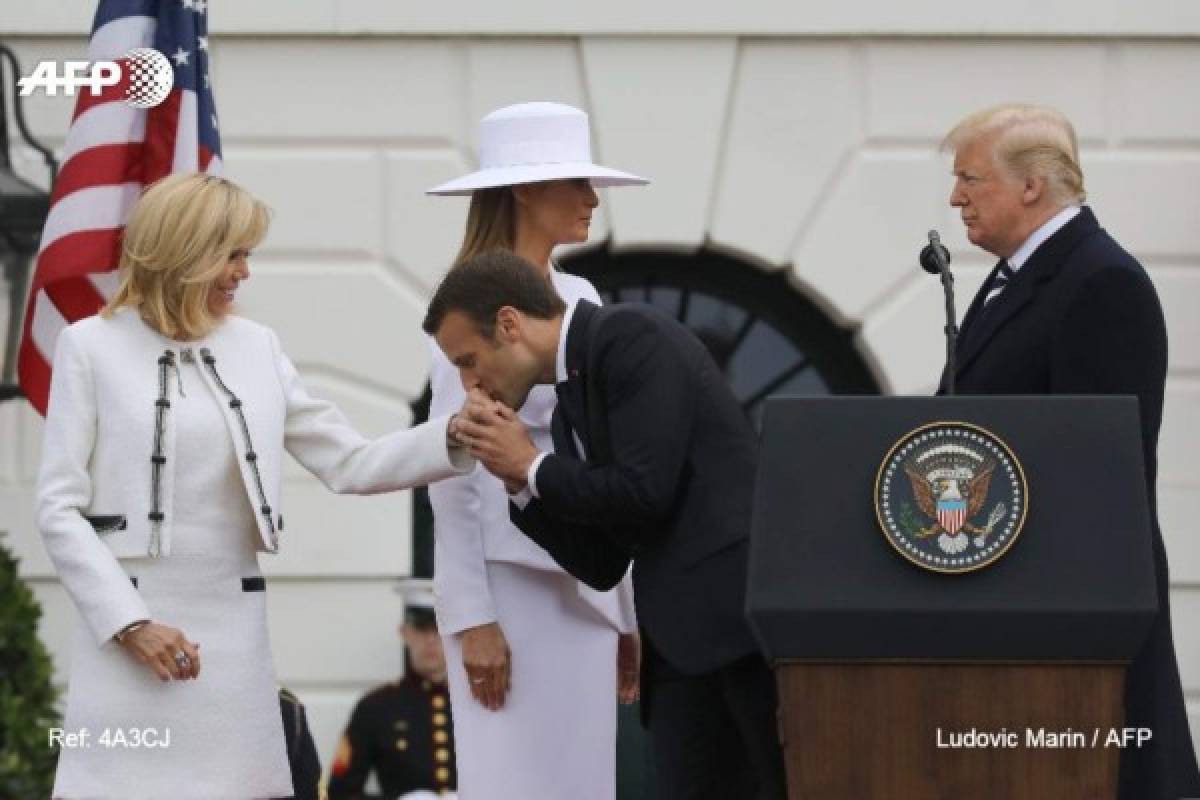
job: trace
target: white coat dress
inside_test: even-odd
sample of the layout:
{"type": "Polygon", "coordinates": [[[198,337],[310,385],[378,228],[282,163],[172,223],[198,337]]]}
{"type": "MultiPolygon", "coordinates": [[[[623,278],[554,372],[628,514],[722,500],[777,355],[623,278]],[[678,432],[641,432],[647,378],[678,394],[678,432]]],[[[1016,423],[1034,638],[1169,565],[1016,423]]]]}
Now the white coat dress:
{"type": "Polygon", "coordinates": [[[110,318],[92,317],[65,328],[57,343],[37,493],[37,521],[48,553],[80,614],[73,647],[64,725],[67,734],[88,731],[86,743],[62,749],[54,792],[55,798],[267,798],[292,794],[266,622],[265,593],[256,553],[277,550],[285,525],[278,492],[284,449],[336,491],[363,493],[394,490],[464,472],[474,466],[469,456],[446,447],[446,418],[370,441],[359,435],[333,406],[309,394],[269,328],[232,316],[199,342],[174,342],[154,332],[134,310],[123,309],[110,318]],[[114,633],[139,618],[176,626],[201,647],[201,674],[197,680],[163,682],[111,640],[114,633]]]}
{"type": "MultiPolygon", "coordinates": [[[[463,800],[510,798],[525,800],[611,800],[615,796],[616,666],[617,634],[636,630],[630,577],[609,593],[592,590],[562,570],[545,551],[518,530],[509,520],[508,496],[501,482],[480,466],[473,472],[429,487],[435,522],[435,589],[437,618],[446,653],[449,688],[454,717],[459,797],[463,800]],[[462,661],[461,635],[466,629],[498,621],[512,652],[512,688],[501,711],[488,711],[472,696],[462,661]]],[[[458,371],[432,341],[431,415],[446,414],[462,405],[464,391],[458,371]]],[[[553,386],[535,386],[519,414],[540,450],[553,451],[549,424],[557,400],[553,386]]],[[[583,278],[555,271],[551,280],[567,305],[579,299],[601,303],[593,286],[583,278]]]]}

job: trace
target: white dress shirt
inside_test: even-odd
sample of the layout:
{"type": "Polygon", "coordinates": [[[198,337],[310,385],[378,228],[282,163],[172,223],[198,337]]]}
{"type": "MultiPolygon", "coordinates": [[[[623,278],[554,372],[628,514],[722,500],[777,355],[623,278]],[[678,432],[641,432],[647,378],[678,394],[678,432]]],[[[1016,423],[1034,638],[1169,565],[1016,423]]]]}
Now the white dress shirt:
{"type": "MultiPolygon", "coordinates": [[[[578,301],[572,301],[564,314],[560,329],[556,360],[556,384],[565,383],[569,378],[566,365],[565,356],[567,338],[574,312],[578,301]]],[[[532,462],[527,473],[527,482],[526,487],[510,497],[519,509],[524,509],[531,499],[539,497],[536,486],[536,473],[542,462],[548,453],[540,452],[532,462]]],[[[582,459],[586,460],[586,453],[578,433],[572,429],[572,434],[574,438],[577,451],[582,459]]]]}

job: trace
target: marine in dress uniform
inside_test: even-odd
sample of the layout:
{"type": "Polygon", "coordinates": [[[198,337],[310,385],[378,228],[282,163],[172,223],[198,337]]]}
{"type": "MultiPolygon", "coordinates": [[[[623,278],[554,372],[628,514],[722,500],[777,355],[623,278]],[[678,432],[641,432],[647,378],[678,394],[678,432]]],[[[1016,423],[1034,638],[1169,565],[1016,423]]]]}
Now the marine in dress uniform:
{"type": "Polygon", "coordinates": [[[330,800],[354,800],[378,796],[392,800],[421,788],[441,794],[453,794],[457,785],[451,709],[445,679],[445,662],[433,612],[433,597],[426,581],[405,581],[402,590],[408,600],[402,632],[407,647],[405,677],[369,691],[355,707],[334,759],[328,790],[330,800]],[[366,794],[366,783],[371,772],[375,772],[382,795],[366,794]]]}

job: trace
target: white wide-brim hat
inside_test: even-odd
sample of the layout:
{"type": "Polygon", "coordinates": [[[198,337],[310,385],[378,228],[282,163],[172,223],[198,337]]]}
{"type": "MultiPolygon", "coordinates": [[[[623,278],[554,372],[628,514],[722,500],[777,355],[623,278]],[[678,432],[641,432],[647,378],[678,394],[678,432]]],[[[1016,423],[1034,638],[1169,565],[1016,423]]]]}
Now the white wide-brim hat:
{"type": "Polygon", "coordinates": [[[480,166],[479,170],[427,190],[430,195],[470,195],[474,190],[553,180],[587,178],[595,188],[604,188],[648,184],[648,179],[592,163],[588,117],[585,112],[568,105],[546,102],[528,102],[505,107],[486,115],[480,123],[479,142],[480,166]]]}

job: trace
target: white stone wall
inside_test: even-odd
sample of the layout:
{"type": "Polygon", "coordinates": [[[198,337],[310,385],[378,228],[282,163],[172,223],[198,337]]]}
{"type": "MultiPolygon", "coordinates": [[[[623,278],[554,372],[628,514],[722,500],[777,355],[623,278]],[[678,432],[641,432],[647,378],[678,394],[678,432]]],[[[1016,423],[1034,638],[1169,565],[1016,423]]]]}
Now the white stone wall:
{"type": "MultiPolygon", "coordinates": [[[[476,3],[471,23],[454,24],[462,4],[283,1],[219,6],[213,25],[214,81],[228,174],[262,196],[278,213],[270,238],[253,259],[245,312],[274,326],[311,386],[336,400],[366,433],[409,424],[408,404],[424,386],[428,358],[419,325],[425,299],[458,245],[466,201],[425,198],[421,190],[464,171],[474,162],[474,121],[494,107],[526,99],[551,99],[584,107],[592,113],[596,154],[603,162],[654,178],[653,187],[606,192],[595,238],[611,235],[618,247],[690,249],[705,243],[742,255],[749,269],[790,270],[798,286],[844,324],[859,326],[859,346],[893,393],[928,393],[941,362],[940,287],[914,268],[914,254],[930,226],[940,228],[958,267],[960,309],[964,308],[992,260],[968,245],[948,204],[950,162],[934,150],[942,134],[964,113],[987,103],[1020,99],[1057,105],[1078,125],[1092,204],[1105,226],[1149,268],[1165,305],[1171,340],[1170,377],[1162,438],[1159,500],[1172,569],[1175,635],[1194,726],[1200,725],[1200,554],[1195,519],[1200,501],[1200,113],[1195,100],[1200,78],[1200,18],[1190,4],[1063,3],[1074,12],[1036,24],[1016,12],[944,17],[948,3],[878,4],[878,19],[827,4],[802,19],[787,4],[745,3],[745,23],[685,3],[687,18],[596,3],[578,18],[561,17],[573,4],[531,2],[497,17],[504,4],[476,3]]],[[[392,578],[408,571],[409,500],[406,495],[366,499],[333,497],[295,467],[288,473],[286,553],[265,559],[279,677],[308,702],[325,764],[354,697],[400,670],[392,578]]],[[[8,530],[45,610],[43,633],[63,670],[74,616],[33,531],[31,485],[38,461],[40,420],[20,404],[0,406],[0,530],[8,530]]],[[[71,0],[0,11],[0,39],[16,47],[25,64],[81,55],[91,11],[71,0]]],[[[47,142],[61,145],[71,103],[38,96],[25,104],[33,127],[47,142]]],[[[21,169],[38,177],[32,158],[21,169]]]]}

